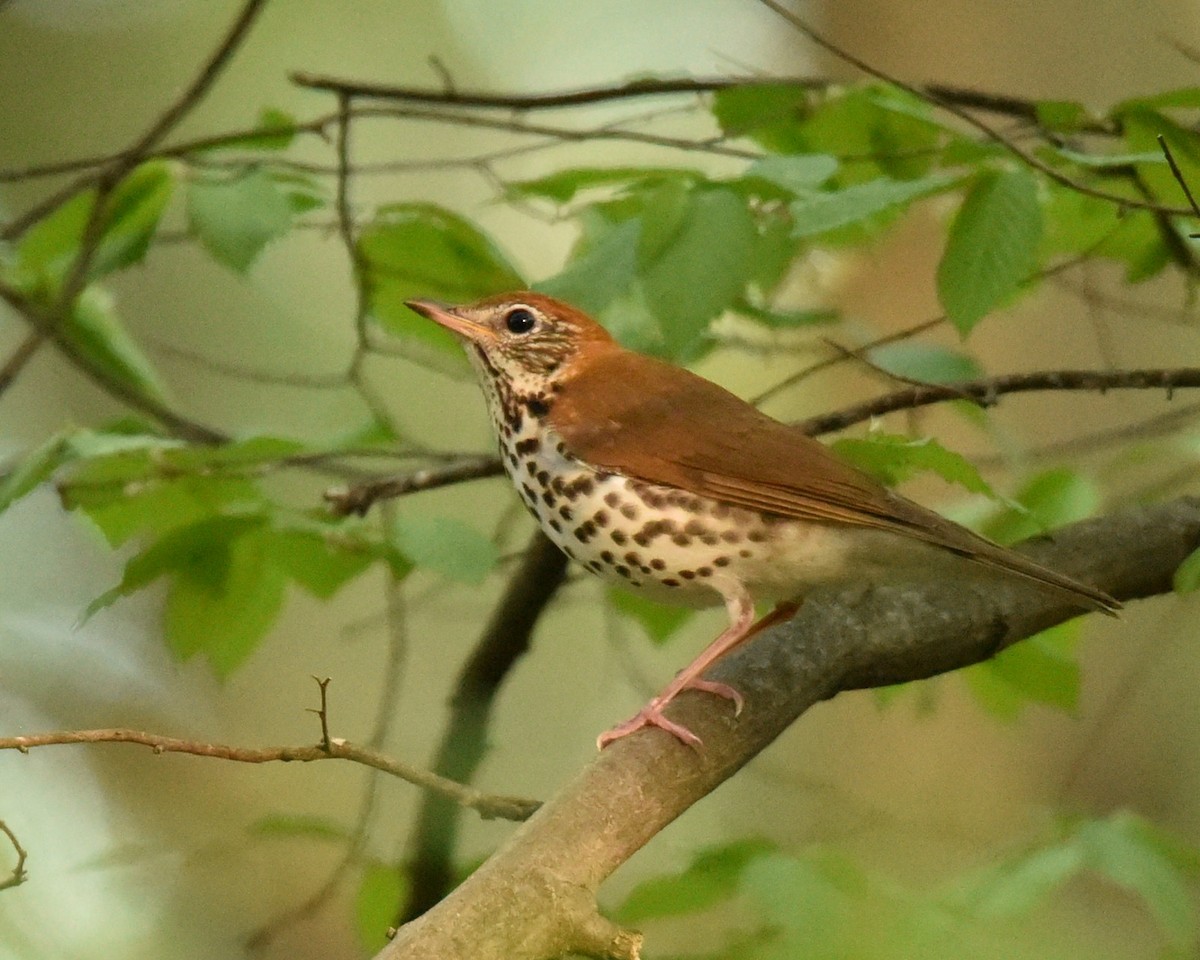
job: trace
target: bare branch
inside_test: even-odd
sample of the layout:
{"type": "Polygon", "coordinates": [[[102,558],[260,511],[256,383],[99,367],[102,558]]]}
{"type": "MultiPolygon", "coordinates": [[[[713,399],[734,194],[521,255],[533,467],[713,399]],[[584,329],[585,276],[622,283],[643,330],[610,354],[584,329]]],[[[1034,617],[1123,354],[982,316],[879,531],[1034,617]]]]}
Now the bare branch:
{"type": "Polygon", "coordinates": [[[1200,368],[1106,370],[1062,370],[1012,374],[942,385],[932,384],[894,392],[838,411],[809,418],[797,425],[806,432],[815,435],[836,431],[873,417],[900,410],[906,410],[954,399],[969,399],[983,407],[993,406],[1000,396],[1008,393],[1038,391],[1094,391],[1102,393],[1112,390],[1139,389],[1163,389],[1170,400],[1175,389],[1200,387],[1200,368]]]}
{"type": "Polygon", "coordinates": [[[35,330],[27,335],[0,369],[0,395],[7,391],[27,364],[35,355],[46,339],[41,333],[35,330]]]}
{"type": "MultiPolygon", "coordinates": [[[[527,111],[604,104],[638,98],[671,95],[703,95],[730,89],[787,86],[818,92],[826,91],[839,83],[831,78],[804,76],[767,77],[759,76],[733,76],[684,78],[664,77],[641,78],[622,84],[534,94],[495,94],[477,91],[463,91],[451,86],[435,89],[373,84],[301,72],[291,74],[292,81],[300,86],[360,97],[433,105],[470,108],[527,111]]],[[[1032,122],[1038,121],[1037,104],[1024,98],[935,83],[919,86],[921,90],[966,109],[975,109],[1032,122]]],[[[1087,132],[1112,133],[1111,125],[1097,124],[1087,132]]]]}
{"type": "Polygon", "coordinates": [[[497,456],[479,455],[472,457],[468,456],[444,465],[420,470],[400,476],[369,481],[358,485],[332,487],[325,492],[324,498],[339,515],[363,515],[377,500],[396,497],[470,480],[499,476],[502,472],[502,466],[497,456]]]}
{"type": "Polygon", "coordinates": [[[0,830],[8,839],[17,857],[16,863],[11,870],[9,876],[0,881],[0,890],[8,889],[19,885],[27,879],[27,873],[25,869],[25,865],[27,858],[27,853],[12,830],[4,821],[0,819],[0,830]]]}
{"type": "Polygon", "coordinates": [[[254,764],[274,762],[310,762],[329,759],[345,760],[374,768],[422,788],[441,791],[462,805],[476,810],[486,819],[499,818],[523,821],[537,808],[539,802],[519,797],[487,794],[387,756],[371,748],[360,746],[339,738],[331,739],[328,751],[323,745],[252,748],[188,740],[124,728],[57,731],[47,733],[0,738],[0,750],[16,750],[22,753],[44,746],[89,743],[126,743],[147,746],[157,754],[179,753],[254,764]]]}

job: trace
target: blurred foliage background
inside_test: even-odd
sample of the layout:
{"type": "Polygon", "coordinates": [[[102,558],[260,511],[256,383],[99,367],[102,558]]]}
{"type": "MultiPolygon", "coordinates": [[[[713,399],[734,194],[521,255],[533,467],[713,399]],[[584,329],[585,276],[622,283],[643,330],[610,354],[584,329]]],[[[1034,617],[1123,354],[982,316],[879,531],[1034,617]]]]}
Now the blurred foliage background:
{"type": "MultiPolygon", "coordinates": [[[[276,465],[291,458],[356,449],[355,469],[384,472],[432,462],[391,451],[489,452],[482,405],[461,361],[396,305],[406,295],[464,296],[530,281],[585,304],[634,344],[671,355],[748,397],[835,353],[824,338],[855,348],[950,310],[956,323],[870,353],[875,366],[926,381],[1040,369],[1191,366],[1198,351],[1189,222],[1090,205],[971,139],[916,99],[875,86],[784,100],[780,123],[767,123],[774,93],[619,102],[515,120],[592,130],[616,123],[645,137],[567,141],[429,120],[355,117],[349,199],[374,281],[358,318],[354,268],[338,230],[336,177],[336,133],[291,136],[290,125],[335,112],[335,97],[290,83],[290,70],[387,84],[516,93],[611,85],[637,76],[798,75],[853,77],[764,8],[749,2],[556,2],[275,0],[207,97],[167,142],[257,129],[226,152],[143,167],[121,187],[125,214],[92,265],[107,274],[74,316],[76,340],[124,384],[242,442],[211,450],[167,442],[50,348],[41,348],[0,399],[4,494],[26,493],[0,515],[0,735],[115,725],[247,746],[316,741],[314,675],[328,677],[332,732],[421,763],[445,726],[445,700],[532,528],[501,479],[431,490],[332,529],[321,491],[346,477],[276,465]],[[946,235],[966,191],[989,213],[967,250],[1016,254],[945,265],[946,235]],[[731,151],[677,150],[648,138],[705,139],[725,129],[731,151]],[[1100,256],[1025,290],[1025,274],[1085,252],[1100,256]],[[212,599],[214,543],[222,577],[245,587],[212,599]],[[343,379],[366,325],[376,344],[343,379]],[[755,168],[737,151],[768,152],[777,162],[755,168]],[[490,164],[445,162],[513,150],[490,164]],[[256,158],[232,176],[227,157],[256,158]]],[[[626,866],[604,891],[615,916],[650,932],[649,956],[1151,957],[1195,954],[1199,760],[1194,601],[1164,597],[1132,607],[1120,622],[1071,625],[1008,661],[890,695],[852,694],[821,707],[626,866]]],[[[0,815],[29,851],[27,883],[0,893],[0,950],[14,957],[366,956],[407,894],[404,867],[420,792],[345,764],[240,765],[103,745],[0,754],[0,815]],[[346,861],[330,898],[307,905],[346,861]]],[[[1011,117],[994,123],[1070,175],[1176,207],[1183,202],[1152,141],[1162,131],[1199,185],[1194,4],[896,2],[857,0],[804,8],[826,33],[870,63],[912,81],[937,81],[1040,102],[1041,141],[1011,117]],[[1121,134],[1096,146],[1084,127],[1116,118],[1121,134]],[[1081,142],[1122,162],[1083,158],[1081,142]]],[[[134,141],[192,78],[241,7],[226,0],[8,0],[0,9],[0,172],[113,152],[134,141]]],[[[953,405],[889,418],[884,432],[931,436],[970,459],[999,494],[1023,500],[1046,525],[1189,488],[1199,446],[1191,400],[1149,392],[1010,396],[984,417],[953,405]]],[[[479,787],[544,798],[592,753],[595,733],[627,714],[719,626],[718,613],[679,621],[573,577],[539,625],[533,649],[501,689],[479,787]]],[[[84,228],[85,204],[0,251],[5,281],[35,300],[69,281],[56,250],[84,228]]],[[[765,409],[787,420],[824,412],[895,386],[878,370],[850,361],[770,398],[765,409]]],[[[904,489],[1009,539],[1032,532],[990,501],[938,480],[962,467],[948,458],[904,489]]],[[[0,218],[9,221],[66,180],[12,175],[0,183],[0,218]]],[[[513,828],[467,815],[455,863],[466,870],[513,828]]],[[[0,312],[2,358],[30,335],[15,311],[0,312]]]]}

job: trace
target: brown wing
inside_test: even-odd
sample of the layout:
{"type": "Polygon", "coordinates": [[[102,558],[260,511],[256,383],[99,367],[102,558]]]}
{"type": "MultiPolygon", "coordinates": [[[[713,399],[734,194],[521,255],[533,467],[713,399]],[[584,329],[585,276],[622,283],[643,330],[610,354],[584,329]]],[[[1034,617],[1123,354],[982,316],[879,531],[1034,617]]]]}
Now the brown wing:
{"type": "Polygon", "coordinates": [[[1024,556],[1001,547],[899,495],[837,458],[823,445],[795,429],[770,418],[728,391],[690,372],[614,346],[590,350],[586,362],[570,373],[550,413],[550,421],[572,454],[593,464],[651,482],[673,486],[749,509],[805,520],[852,524],[900,533],[1066,592],[1085,605],[1111,612],[1121,605],[1106,594],[1040,566],[1024,556]]]}

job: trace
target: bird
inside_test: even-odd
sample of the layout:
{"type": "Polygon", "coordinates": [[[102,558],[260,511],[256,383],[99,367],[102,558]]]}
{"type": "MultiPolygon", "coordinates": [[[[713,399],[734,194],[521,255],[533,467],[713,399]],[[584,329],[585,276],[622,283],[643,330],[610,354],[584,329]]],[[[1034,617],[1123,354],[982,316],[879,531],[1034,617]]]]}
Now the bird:
{"type": "Polygon", "coordinates": [[[464,347],[485,396],[506,474],[545,534],[574,561],[602,578],[657,601],[695,607],[724,604],[730,624],[644,708],[597,739],[599,749],[646,727],[659,727],[687,746],[701,748],[701,738],[663,712],[682,690],[699,689],[731,701],[737,716],[744,699],[732,686],[703,678],[706,669],[761,629],[791,614],[809,591],[821,585],[952,576],[985,569],[1025,580],[1084,609],[1114,614],[1122,605],[1113,597],[991,541],[884,486],[793,426],[774,420],[740,397],[688,370],[625,348],[584,311],[541,293],[517,290],[456,307],[428,299],[407,300],[408,307],[454,334],[464,347]],[[776,600],[776,610],[755,621],[755,600],[776,600]]]}

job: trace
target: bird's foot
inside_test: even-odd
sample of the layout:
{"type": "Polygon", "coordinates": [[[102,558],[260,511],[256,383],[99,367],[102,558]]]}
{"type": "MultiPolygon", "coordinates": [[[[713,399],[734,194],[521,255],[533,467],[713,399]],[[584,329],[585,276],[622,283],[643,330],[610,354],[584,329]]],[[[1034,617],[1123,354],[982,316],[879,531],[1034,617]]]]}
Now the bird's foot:
{"type": "MultiPolygon", "coordinates": [[[[669,733],[685,745],[697,750],[703,748],[702,740],[686,727],[665,717],[663,710],[674,698],[674,693],[669,697],[658,696],[633,717],[597,737],[597,748],[602,750],[611,743],[648,726],[655,726],[669,733]]],[[[693,677],[682,689],[696,689],[730,700],[734,706],[734,717],[740,715],[744,706],[744,699],[738,691],[726,684],[693,677]]]]}
{"type": "Polygon", "coordinates": [[[744,707],[744,697],[734,688],[730,685],[714,681],[705,680],[701,678],[695,678],[688,682],[686,689],[697,689],[723,698],[732,702],[734,707],[734,717],[739,717],[744,707]]]}
{"type": "Polygon", "coordinates": [[[600,751],[616,740],[623,738],[645,727],[655,726],[669,733],[685,745],[697,750],[703,748],[701,739],[684,726],[668,719],[662,713],[664,704],[659,704],[652,702],[628,720],[601,734],[597,739],[597,746],[600,751]]]}

